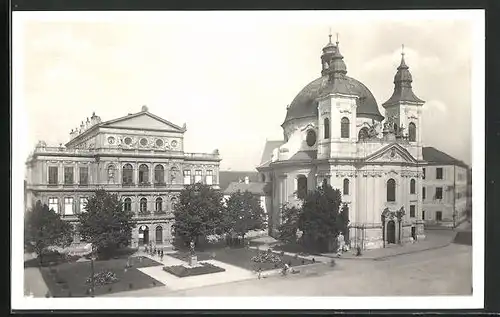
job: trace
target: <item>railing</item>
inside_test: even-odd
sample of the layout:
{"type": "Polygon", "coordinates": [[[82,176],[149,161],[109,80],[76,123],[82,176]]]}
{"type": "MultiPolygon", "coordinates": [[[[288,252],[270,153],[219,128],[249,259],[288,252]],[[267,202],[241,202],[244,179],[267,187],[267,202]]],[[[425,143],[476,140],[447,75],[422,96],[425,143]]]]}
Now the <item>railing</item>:
{"type": "Polygon", "coordinates": [[[216,160],[220,159],[220,155],[217,153],[187,153],[179,151],[152,149],[131,149],[111,147],[106,147],[91,149],[72,148],[60,147],[43,147],[37,146],[34,150],[32,155],[41,154],[77,154],[89,156],[100,154],[116,154],[120,153],[135,154],[144,154],[148,152],[152,154],[164,156],[171,156],[184,157],[185,159],[202,160],[216,160]]]}

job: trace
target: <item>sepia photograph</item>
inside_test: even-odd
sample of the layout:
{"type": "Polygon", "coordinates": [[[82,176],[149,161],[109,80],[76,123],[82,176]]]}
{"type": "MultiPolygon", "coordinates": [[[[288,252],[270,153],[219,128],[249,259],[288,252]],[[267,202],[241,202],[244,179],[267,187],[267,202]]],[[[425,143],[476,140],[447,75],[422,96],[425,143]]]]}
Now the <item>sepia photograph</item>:
{"type": "Polygon", "coordinates": [[[429,11],[282,11],[14,12],[12,39],[13,138],[12,195],[12,308],[116,309],[257,308],[357,309],[394,308],[483,308],[484,289],[484,11],[479,10],[429,11]]]}

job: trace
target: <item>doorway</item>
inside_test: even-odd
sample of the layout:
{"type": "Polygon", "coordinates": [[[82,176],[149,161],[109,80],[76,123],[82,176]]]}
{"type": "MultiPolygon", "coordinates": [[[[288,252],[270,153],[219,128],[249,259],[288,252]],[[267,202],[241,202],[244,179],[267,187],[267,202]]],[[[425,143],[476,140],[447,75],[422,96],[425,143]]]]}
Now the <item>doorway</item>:
{"type": "Polygon", "coordinates": [[[411,228],[411,235],[414,241],[416,241],[416,228],[417,227],[413,226],[411,228]]]}
{"type": "Polygon", "coordinates": [[[387,223],[387,242],[390,244],[394,244],[396,243],[395,234],[395,222],[392,220],[387,223]]]}
{"type": "Polygon", "coordinates": [[[139,245],[148,245],[149,243],[149,230],[147,226],[143,225],[139,227],[139,245]]]}

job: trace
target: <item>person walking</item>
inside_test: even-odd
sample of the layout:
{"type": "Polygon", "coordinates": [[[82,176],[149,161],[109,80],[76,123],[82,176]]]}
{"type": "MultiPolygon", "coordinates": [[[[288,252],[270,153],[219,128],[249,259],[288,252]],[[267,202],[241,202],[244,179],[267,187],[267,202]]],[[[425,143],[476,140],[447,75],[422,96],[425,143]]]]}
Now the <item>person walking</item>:
{"type": "Polygon", "coordinates": [[[260,266],[258,269],[258,279],[261,279],[261,276],[262,270],[260,266]]]}
{"type": "Polygon", "coordinates": [[[163,261],[164,253],[164,252],[162,249],[160,255],[161,261],[163,261]]]}

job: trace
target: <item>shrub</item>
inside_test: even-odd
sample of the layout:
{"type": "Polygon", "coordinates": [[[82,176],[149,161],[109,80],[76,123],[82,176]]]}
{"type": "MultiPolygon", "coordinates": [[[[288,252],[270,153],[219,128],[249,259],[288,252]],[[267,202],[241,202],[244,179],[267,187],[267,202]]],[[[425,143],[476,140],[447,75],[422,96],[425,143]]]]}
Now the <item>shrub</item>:
{"type": "MultiPolygon", "coordinates": [[[[103,271],[94,274],[94,284],[99,286],[102,285],[114,283],[118,281],[118,279],[115,273],[111,271],[103,271]]],[[[92,283],[92,277],[88,277],[90,278],[87,278],[86,283],[88,284],[92,283]]]]}

